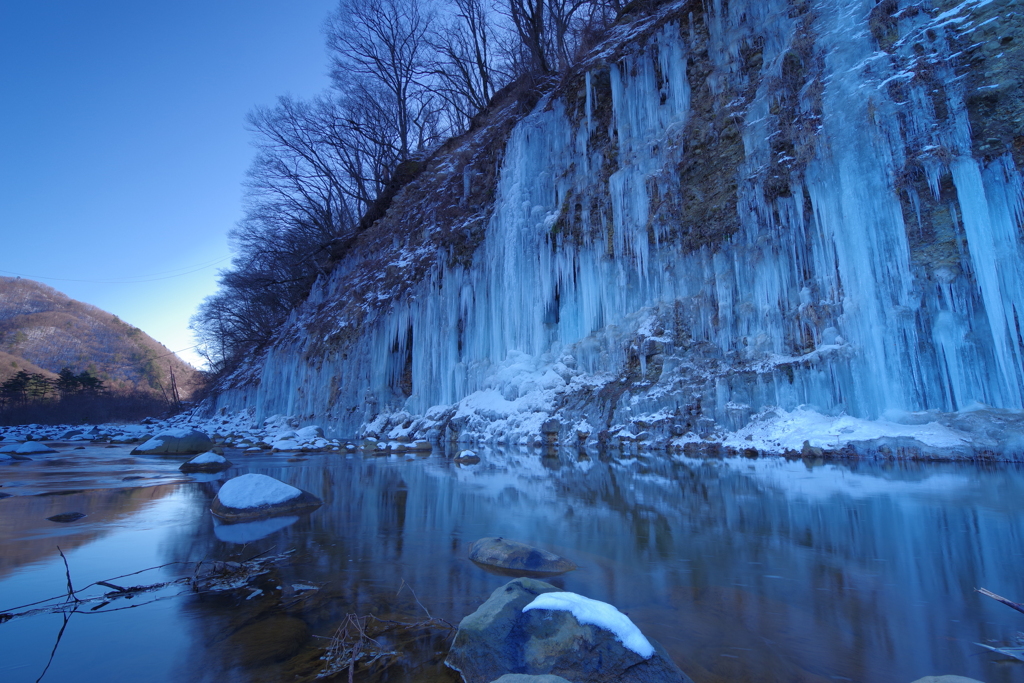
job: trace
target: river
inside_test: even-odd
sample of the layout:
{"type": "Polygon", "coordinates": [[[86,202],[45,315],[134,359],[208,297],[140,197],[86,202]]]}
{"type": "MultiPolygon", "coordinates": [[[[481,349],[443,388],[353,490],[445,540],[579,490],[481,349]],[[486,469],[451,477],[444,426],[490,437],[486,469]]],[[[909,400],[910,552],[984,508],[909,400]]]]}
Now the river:
{"type": "MultiPolygon", "coordinates": [[[[300,455],[226,453],[236,466],[222,475],[181,476],[176,459],[129,456],[130,447],[65,447],[56,454],[0,468],[0,554],[0,612],[66,592],[62,548],[74,587],[160,565],[170,565],[112,582],[123,587],[171,581],[192,575],[196,564],[290,554],[252,585],[220,594],[194,593],[177,583],[94,609],[100,602],[0,622],[0,681],[48,681],[272,681],[309,679],[322,665],[322,652],[346,614],[414,621],[436,616],[456,624],[506,581],[467,560],[468,544],[483,536],[502,536],[542,547],[574,560],[580,569],[551,579],[558,587],[617,605],[650,637],[659,640],[694,681],[909,683],[925,675],[956,674],[994,683],[1020,680],[1024,666],[975,644],[1016,645],[1024,616],[974,591],[981,586],[1014,600],[1024,600],[1024,470],[1014,465],[864,461],[848,462],[651,455],[622,457],[598,453],[480,448],[481,464],[461,467],[444,454],[380,457],[338,453],[300,455]],[[318,495],[325,504],[310,515],[247,526],[219,526],[207,510],[220,481],[245,472],[265,473],[318,495]],[[45,518],[69,511],[87,515],[72,523],[51,522],[45,518]]],[[[392,644],[398,655],[378,661],[373,670],[356,669],[356,681],[457,681],[442,665],[449,634],[442,630],[392,644]]],[[[106,588],[91,588],[80,595],[101,595],[106,588]]]]}

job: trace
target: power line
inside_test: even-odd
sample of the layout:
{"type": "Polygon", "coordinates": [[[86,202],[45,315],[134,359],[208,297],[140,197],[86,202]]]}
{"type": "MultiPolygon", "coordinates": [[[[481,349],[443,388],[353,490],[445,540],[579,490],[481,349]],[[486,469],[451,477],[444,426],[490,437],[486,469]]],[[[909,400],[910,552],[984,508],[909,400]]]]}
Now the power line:
{"type": "MultiPolygon", "coordinates": [[[[162,277],[150,278],[144,275],[136,276],[129,276],[124,278],[109,280],[75,279],[47,277],[48,276],[31,275],[0,269],[0,273],[5,273],[31,279],[71,282],[96,283],[103,284],[137,284],[175,278],[204,270],[232,258],[227,256],[208,263],[188,271],[162,277]],[[136,278],[148,278],[146,279],[134,279],[136,278]]],[[[175,272],[173,270],[160,272],[175,272]]],[[[193,268],[191,265],[184,268],[193,268]]]]}

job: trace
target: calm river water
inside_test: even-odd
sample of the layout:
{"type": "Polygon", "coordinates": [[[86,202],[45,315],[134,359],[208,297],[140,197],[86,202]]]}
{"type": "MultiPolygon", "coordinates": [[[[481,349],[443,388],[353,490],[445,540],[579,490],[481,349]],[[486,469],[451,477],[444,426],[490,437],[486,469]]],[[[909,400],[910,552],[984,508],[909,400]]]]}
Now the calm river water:
{"type": "MultiPolygon", "coordinates": [[[[580,569],[551,580],[556,586],[617,605],[650,637],[658,639],[694,681],[844,681],[909,683],[924,675],[957,674],[993,683],[1023,680],[1024,667],[974,644],[1016,645],[1024,616],[973,591],[978,586],[1024,602],[1024,471],[1014,466],[863,462],[853,463],[677,457],[663,454],[626,458],[582,453],[478,449],[483,463],[461,468],[440,452],[424,457],[307,456],[226,454],[237,466],[223,475],[182,476],[175,460],[130,457],[130,447],[71,449],[28,462],[0,465],[0,508],[0,611],[63,593],[67,581],[57,545],[65,552],[75,587],[166,563],[247,559],[259,553],[296,552],[269,575],[262,595],[249,588],[218,596],[182,594],[177,586],[110,604],[131,609],[82,608],[67,619],[59,613],[20,617],[0,624],[0,681],[65,681],[299,681],[316,671],[322,650],[347,613],[420,620],[424,611],[456,623],[506,580],[468,562],[467,546],[479,537],[499,535],[537,545],[575,560],[580,569]],[[311,515],[250,527],[217,527],[207,509],[220,481],[249,471],[267,474],[312,492],[325,504],[311,515]],[[292,585],[319,585],[314,598],[294,599],[292,585]],[[88,515],[62,525],[45,518],[66,511],[88,515]]],[[[455,681],[443,666],[444,634],[419,640],[377,674],[357,670],[356,681],[455,681]]],[[[191,574],[193,565],[176,564],[113,582],[123,586],[149,584],[191,574]]]]}

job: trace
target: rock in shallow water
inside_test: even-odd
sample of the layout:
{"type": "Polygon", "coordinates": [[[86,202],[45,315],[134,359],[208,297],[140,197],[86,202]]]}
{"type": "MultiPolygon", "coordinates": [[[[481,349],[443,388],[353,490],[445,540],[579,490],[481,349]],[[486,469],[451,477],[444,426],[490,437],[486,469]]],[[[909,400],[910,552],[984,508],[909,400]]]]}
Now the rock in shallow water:
{"type": "Polygon", "coordinates": [[[461,674],[465,683],[490,683],[508,673],[560,676],[570,681],[593,683],[693,683],[676,666],[658,643],[649,640],[655,654],[646,658],[628,648],[610,631],[591,624],[582,624],[568,611],[540,609],[522,610],[540,594],[560,592],[554,585],[528,578],[519,578],[494,591],[486,602],[472,614],[463,619],[445,664],[461,674]]]}
{"type": "Polygon", "coordinates": [[[221,488],[211,507],[211,512],[222,519],[229,521],[244,521],[271,516],[301,513],[314,510],[323,504],[318,498],[307,492],[265,475],[250,473],[229,480],[221,488]]]}
{"type": "Polygon", "coordinates": [[[572,683],[566,679],[559,676],[551,675],[505,674],[492,683],[572,683]]]}
{"type": "Polygon", "coordinates": [[[29,454],[44,454],[57,452],[56,450],[51,448],[40,442],[36,441],[27,441],[19,446],[13,453],[24,455],[29,454]]]}
{"type": "Polygon", "coordinates": [[[523,543],[498,537],[485,537],[471,544],[469,559],[478,564],[497,569],[515,576],[539,576],[558,574],[574,570],[578,567],[572,562],[557,555],[523,543]]]}
{"type": "Polygon", "coordinates": [[[279,615],[258,621],[242,628],[227,638],[221,645],[229,656],[243,666],[249,667],[284,660],[296,654],[304,643],[309,640],[310,634],[308,627],[302,620],[291,616],[279,615]]]}
{"type": "Polygon", "coordinates": [[[70,512],[51,516],[46,519],[49,521],[63,523],[68,523],[76,521],[87,516],[83,513],[77,512],[70,512]]]}
{"type": "Polygon", "coordinates": [[[131,451],[132,455],[194,455],[207,452],[214,447],[214,443],[207,434],[196,430],[182,429],[175,429],[158,433],[153,437],[131,451]]]}
{"type": "Polygon", "coordinates": [[[179,470],[185,473],[193,473],[197,472],[210,473],[216,473],[230,468],[233,464],[221,455],[211,451],[197,456],[180,466],[179,470]]]}
{"type": "Polygon", "coordinates": [[[482,461],[479,456],[472,450],[462,450],[454,459],[455,463],[467,465],[477,464],[482,461]]]}

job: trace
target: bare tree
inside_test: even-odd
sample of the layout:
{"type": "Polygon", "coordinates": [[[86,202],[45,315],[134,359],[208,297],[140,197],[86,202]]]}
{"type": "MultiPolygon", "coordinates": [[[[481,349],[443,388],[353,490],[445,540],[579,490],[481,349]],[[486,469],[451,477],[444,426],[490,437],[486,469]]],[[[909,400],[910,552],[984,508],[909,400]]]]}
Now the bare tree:
{"type": "Polygon", "coordinates": [[[341,0],[338,9],[328,20],[326,28],[328,46],[332,53],[332,78],[337,90],[351,93],[354,77],[365,77],[355,83],[363,88],[368,80],[375,85],[364,94],[372,96],[379,87],[387,96],[376,100],[379,107],[389,106],[394,108],[395,145],[400,159],[404,159],[424,145],[435,142],[436,132],[430,129],[437,106],[426,82],[431,70],[428,38],[434,18],[433,13],[417,0],[341,0]]]}
{"type": "Polygon", "coordinates": [[[521,48],[527,57],[525,66],[531,72],[543,75],[566,70],[577,58],[577,54],[585,36],[601,32],[611,23],[621,7],[619,0],[507,0],[507,9],[503,12],[514,28],[521,48]]]}

